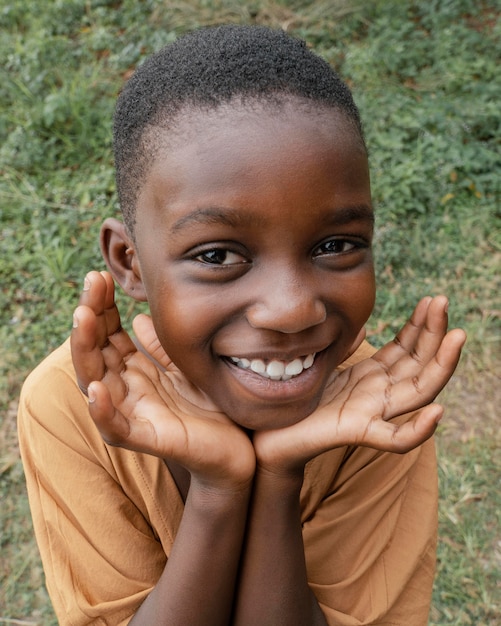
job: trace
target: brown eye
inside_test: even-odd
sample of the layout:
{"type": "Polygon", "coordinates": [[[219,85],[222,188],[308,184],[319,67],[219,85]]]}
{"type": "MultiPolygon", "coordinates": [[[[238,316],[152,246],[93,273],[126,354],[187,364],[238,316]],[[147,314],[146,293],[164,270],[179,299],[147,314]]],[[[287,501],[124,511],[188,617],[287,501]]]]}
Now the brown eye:
{"type": "Polygon", "coordinates": [[[317,247],[314,253],[315,256],[328,255],[340,254],[348,252],[356,248],[357,244],[351,241],[343,239],[333,239],[323,243],[317,247]]]}
{"type": "Polygon", "coordinates": [[[246,259],[241,255],[225,249],[210,249],[196,256],[195,259],[205,264],[218,265],[231,265],[245,263],[246,259]]]}

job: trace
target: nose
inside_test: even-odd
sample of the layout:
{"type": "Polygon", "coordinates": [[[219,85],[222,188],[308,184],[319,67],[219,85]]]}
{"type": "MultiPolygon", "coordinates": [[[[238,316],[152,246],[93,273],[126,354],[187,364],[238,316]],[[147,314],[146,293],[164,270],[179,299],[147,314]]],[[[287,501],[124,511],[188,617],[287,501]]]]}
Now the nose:
{"type": "Polygon", "coordinates": [[[247,310],[247,319],[252,328],[257,328],[277,331],[283,333],[297,333],[322,323],[326,320],[327,314],[326,307],[314,284],[310,281],[304,280],[280,278],[278,280],[270,274],[262,285],[262,289],[259,296],[247,310]]]}

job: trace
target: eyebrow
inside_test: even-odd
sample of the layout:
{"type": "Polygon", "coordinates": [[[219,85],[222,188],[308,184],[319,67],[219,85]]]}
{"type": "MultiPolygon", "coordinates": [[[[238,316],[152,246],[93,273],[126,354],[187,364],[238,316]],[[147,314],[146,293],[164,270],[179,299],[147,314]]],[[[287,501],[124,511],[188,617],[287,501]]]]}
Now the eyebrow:
{"type": "MultiPolygon", "coordinates": [[[[213,224],[226,225],[232,227],[238,227],[247,226],[263,221],[250,212],[238,211],[231,209],[227,209],[220,207],[207,207],[196,209],[192,212],[176,221],[171,228],[172,234],[176,234],[192,224],[197,224],[208,225],[213,224]]],[[[357,221],[367,221],[373,224],[375,219],[372,207],[366,204],[337,208],[327,217],[325,221],[330,224],[337,225],[342,225],[357,221]]]]}
{"type": "Polygon", "coordinates": [[[221,224],[233,227],[243,226],[262,221],[250,212],[237,211],[233,209],[226,209],[222,207],[207,207],[205,208],[199,208],[177,220],[171,228],[171,232],[175,234],[193,223],[205,225],[216,224],[221,224]]]}
{"type": "Polygon", "coordinates": [[[375,219],[373,208],[370,205],[364,204],[355,205],[338,208],[335,210],[327,217],[326,222],[335,225],[340,225],[340,226],[357,221],[367,221],[374,225],[375,219]]]}

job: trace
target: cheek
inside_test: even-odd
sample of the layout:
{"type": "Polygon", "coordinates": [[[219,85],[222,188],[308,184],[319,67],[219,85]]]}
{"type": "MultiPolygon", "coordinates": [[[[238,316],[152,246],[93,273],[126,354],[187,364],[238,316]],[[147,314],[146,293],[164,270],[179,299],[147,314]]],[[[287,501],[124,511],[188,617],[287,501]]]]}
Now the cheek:
{"type": "Polygon", "coordinates": [[[358,301],[356,302],[360,310],[360,316],[365,324],[372,312],[375,304],[376,292],[374,280],[369,280],[365,283],[360,284],[358,301]]]}
{"type": "Polygon", "coordinates": [[[193,311],[190,305],[190,298],[178,293],[177,289],[167,286],[167,281],[152,281],[147,286],[147,293],[150,312],[157,335],[164,349],[171,358],[176,351],[182,348],[193,333],[190,329],[194,322],[193,311]]]}
{"type": "Polygon", "coordinates": [[[187,372],[192,369],[200,367],[202,354],[210,349],[211,339],[217,331],[219,319],[217,304],[190,289],[178,289],[174,287],[159,289],[154,291],[155,297],[149,300],[152,319],[161,344],[168,355],[181,370],[187,372]]]}
{"type": "Polygon", "coordinates": [[[169,298],[167,297],[166,302],[156,306],[150,305],[151,316],[158,336],[164,348],[169,354],[182,350],[189,349],[190,344],[194,343],[202,331],[200,327],[202,321],[188,304],[183,301],[179,302],[174,306],[168,302],[169,298]]]}
{"type": "Polygon", "coordinates": [[[374,307],[376,292],[374,271],[372,265],[352,280],[348,280],[343,291],[345,302],[345,313],[352,321],[353,325],[363,326],[371,314],[374,307]]]}

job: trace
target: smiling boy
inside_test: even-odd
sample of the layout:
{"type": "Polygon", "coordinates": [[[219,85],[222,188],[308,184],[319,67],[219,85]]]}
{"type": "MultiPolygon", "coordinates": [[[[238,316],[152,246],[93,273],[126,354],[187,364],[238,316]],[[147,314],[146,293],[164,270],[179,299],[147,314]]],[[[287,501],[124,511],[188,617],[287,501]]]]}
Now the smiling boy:
{"type": "Polygon", "coordinates": [[[20,411],[20,440],[34,522],[50,593],[61,624],[340,624],[426,625],[434,570],[437,493],[432,435],[443,409],[431,402],[453,373],[465,337],[461,330],[447,332],[446,298],[424,298],[396,340],[376,353],[364,340],[363,328],[373,308],[375,293],[372,254],[373,215],[367,157],[358,112],[345,85],[325,62],[287,34],[256,27],[223,27],[195,32],[161,51],[140,68],[121,94],[115,116],[117,184],[124,221],[106,219],[101,232],[101,249],[110,273],[89,272],[74,320],[71,342],[52,355],[26,381],[20,411]],[[113,277],[132,298],[148,302],[151,315],[135,319],[136,344],[121,327],[113,296],[113,277]]]}

